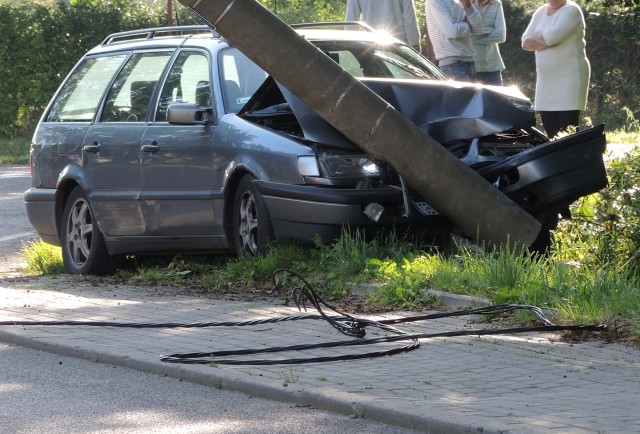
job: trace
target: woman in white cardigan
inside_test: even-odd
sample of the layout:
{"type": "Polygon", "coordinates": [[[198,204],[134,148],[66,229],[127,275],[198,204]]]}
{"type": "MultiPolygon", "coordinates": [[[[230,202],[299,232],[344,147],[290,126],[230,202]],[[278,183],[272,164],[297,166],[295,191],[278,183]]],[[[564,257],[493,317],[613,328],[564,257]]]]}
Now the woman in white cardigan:
{"type": "Polygon", "coordinates": [[[548,0],[548,3],[542,6],[535,11],[529,24],[522,37],[522,48],[535,52],[537,78],[535,96],[535,108],[540,114],[541,120],[547,134],[551,138],[555,137],[559,132],[579,127],[580,111],[585,109],[586,105],[590,75],[590,65],[585,53],[585,20],[580,8],[573,0],[548,0]]]}

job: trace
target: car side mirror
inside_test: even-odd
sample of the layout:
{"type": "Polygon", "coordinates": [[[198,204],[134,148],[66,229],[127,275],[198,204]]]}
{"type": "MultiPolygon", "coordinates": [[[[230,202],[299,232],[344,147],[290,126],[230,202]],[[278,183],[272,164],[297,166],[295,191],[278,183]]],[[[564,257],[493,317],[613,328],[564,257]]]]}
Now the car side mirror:
{"type": "Polygon", "coordinates": [[[204,124],[208,121],[208,114],[212,110],[198,105],[199,104],[187,103],[171,103],[167,109],[167,121],[171,124],[187,125],[204,124]]]}

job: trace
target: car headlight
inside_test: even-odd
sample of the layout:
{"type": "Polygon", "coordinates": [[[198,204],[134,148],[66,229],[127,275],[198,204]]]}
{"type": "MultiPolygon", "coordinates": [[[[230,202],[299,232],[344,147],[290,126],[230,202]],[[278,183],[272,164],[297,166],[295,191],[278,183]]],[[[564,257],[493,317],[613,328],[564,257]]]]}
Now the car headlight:
{"type": "Polygon", "coordinates": [[[320,172],[317,159],[315,156],[299,156],[297,162],[297,166],[299,174],[303,176],[318,177],[320,176],[320,172]]]}
{"type": "Polygon", "coordinates": [[[365,155],[344,155],[322,154],[318,156],[318,163],[323,176],[330,178],[363,178],[376,177],[380,176],[381,170],[378,164],[369,157],[365,155]]]}

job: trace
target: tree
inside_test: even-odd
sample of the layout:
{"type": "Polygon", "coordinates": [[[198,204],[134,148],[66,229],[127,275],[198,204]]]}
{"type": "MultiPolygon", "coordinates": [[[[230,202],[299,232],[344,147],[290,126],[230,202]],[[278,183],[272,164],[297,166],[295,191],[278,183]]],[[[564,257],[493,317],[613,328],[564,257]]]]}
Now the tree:
{"type": "Polygon", "coordinates": [[[591,0],[587,0],[591,3],[597,4],[602,1],[603,5],[603,10],[609,11],[621,25],[621,27],[616,34],[616,40],[621,41],[630,40],[640,45],[640,0],[591,0]]]}
{"type": "Polygon", "coordinates": [[[346,0],[260,0],[259,2],[277,16],[283,21],[289,24],[309,22],[317,22],[340,21],[344,20],[346,0]]]}

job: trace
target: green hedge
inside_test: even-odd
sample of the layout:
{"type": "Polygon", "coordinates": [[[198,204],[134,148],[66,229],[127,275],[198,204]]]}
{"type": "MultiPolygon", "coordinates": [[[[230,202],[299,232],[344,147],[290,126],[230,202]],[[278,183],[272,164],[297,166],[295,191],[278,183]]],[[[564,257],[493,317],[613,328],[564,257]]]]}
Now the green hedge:
{"type": "Polygon", "coordinates": [[[72,7],[61,1],[52,5],[30,2],[25,2],[14,5],[0,5],[0,20],[4,36],[0,39],[0,69],[4,78],[0,82],[0,138],[26,137],[31,134],[49,100],[70,69],[88,49],[100,43],[107,34],[122,30],[162,25],[165,19],[163,11],[156,8],[143,7],[137,2],[127,2],[129,7],[121,7],[110,2],[100,2],[94,6],[85,2],[76,2],[72,7]]]}
{"type": "MultiPolygon", "coordinates": [[[[110,33],[123,30],[163,25],[166,21],[166,2],[143,0],[113,0],[109,1],[77,0],[69,2],[53,1],[0,3],[0,8],[3,36],[0,40],[0,68],[3,78],[0,83],[0,138],[29,137],[49,100],[70,69],[88,49],[98,44],[110,33]]],[[[617,129],[629,124],[627,106],[632,112],[640,110],[640,83],[637,77],[640,67],[640,46],[630,41],[615,41],[615,35],[624,29],[607,14],[591,14],[585,9],[587,20],[587,48],[592,67],[592,81],[586,117],[594,124],[605,122],[609,128],[617,129]]],[[[534,55],[521,49],[520,38],[536,5],[524,0],[503,1],[507,23],[508,40],[501,47],[507,68],[504,74],[505,82],[519,86],[525,94],[532,97],[535,84],[535,66],[534,55]]],[[[343,19],[346,0],[260,0],[287,23],[343,19]]],[[[182,6],[176,3],[176,24],[189,24],[197,22],[182,6]]],[[[415,0],[420,24],[424,24],[424,0],[415,0]]]]}

